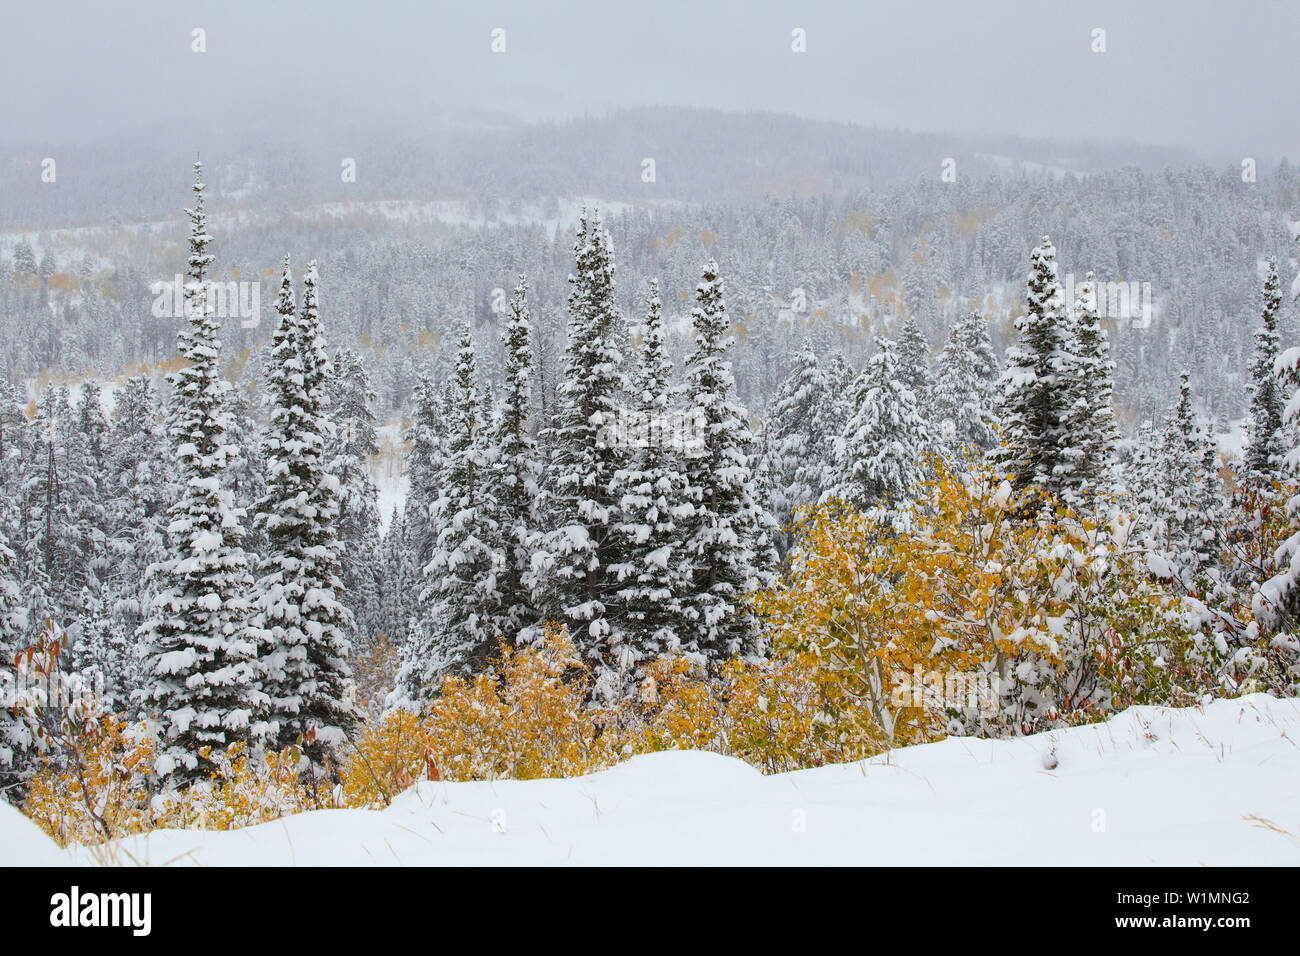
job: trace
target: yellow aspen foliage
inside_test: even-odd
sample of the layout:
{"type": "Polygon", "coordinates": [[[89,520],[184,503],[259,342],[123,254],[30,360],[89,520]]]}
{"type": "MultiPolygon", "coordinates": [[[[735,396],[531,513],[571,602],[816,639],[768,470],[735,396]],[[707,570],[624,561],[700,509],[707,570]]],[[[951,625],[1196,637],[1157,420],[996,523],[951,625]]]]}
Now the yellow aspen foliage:
{"type": "Polygon", "coordinates": [[[834,503],[810,509],[801,516],[798,543],[783,581],[755,598],[755,607],[767,627],[777,656],[809,652],[839,685],[848,716],[868,715],[876,738],[891,746],[935,739],[948,732],[997,734],[1027,732],[1082,719],[1094,720],[1129,703],[1181,699],[1215,681],[1215,656],[1189,625],[1187,611],[1146,572],[1127,517],[1115,509],[1107,520],[1077,515],[1033,490],[1015,491],[1004,477],[979,464],[963,471],[940,465],[918,491],[902,533],[834,503]]]}
{"type": "Polygon", "coordinates": [[[683,655],[662,656],[647,663],[643,680],[635,699],[622,702],[601,715],[612,745],[620,757],[665,750],[704,750],[725,754],[730,752],[728,742],[727,700],[720,680],[711,680],[704,667],[696,661],[683,655]]]}
{"type": "Polygon", "coordinates": [[[759,665],[732,660],[723,666],[720,683],[726,700],[726,754],[743,759],[769,774],[867,758],[888,748],[886,738],[879,732],[870,712],[848,693],[840,672],[824,667],[822,659],[812,652],[779,654],[759,665]]]}
{"type": "Polygon", "coordinates": [[[854,715],[856,723],[866,716],[874,727],[871,737],[884,743],[929,736],[914,707],[894,707],[890,696],[895,683],[913,673],[915,664],[929,661],[934,641],[926,628],[916,628],[895,585],[900,569],[897,535],[890,526],[835,502],[803,511],[797,523],[798,544],[785,577],[775,588],[757,594],[752,604],[768,630],[776,655],[810,655],[846,711],[865,711],[854,715]]]}
{"type": "Polygon", "coordinates": [[[301,754],[296,747],[260,755],[241,743],[210,756],[216,768],[211,780],[198,782],[183,790],[153,794],[149,774],[157,741],[145,722],[130,723],[120,716],[106,716],[90,722],[66,740],[65,751],[57,760],[51,757],[33,777],[24,806],[25,813],[61,844],[90,845],[156,828],[195,829],[233,829],[273,820],[288,814],[340,805],[341,792],[316,790],[313,775],[301,773],[301,754]]]}
{"type": "Polygon", "coordinates": [[[23,811],[62,846],[70,843],[93,844],[104,840],[147,830],[152,827],[146,776],[153,762],[154,739],[143,722],[131,724],[121,717],[107,716],[87,724],[70,743],[66,760],[45,759],[45,765],[32,777],[23,811]]]}
{"type": "Polygon", "coordinates": [[[585,701],[591,683],[588,668],[578,655],[565,628],[549,624],[545,630],[540,647],[515,650],[503,642],[495,671],[476,676],[472,681],[453,677],[445,679],[441,695],[431,702],[427,717],[440,770],[447,779],[528,779],[581,774],[608,764],[611,757],[599,740],[598,726],[585,701]]]}
{"type": "Polygon", "coordinates": [[[1012,679],[1015,665],[1031,659],[1039,666],[1055,670],[1063,658],[1058,638],[1065,632],[1063,592],[1057,586],[1066,552],[1058,547],[1059,515],[1033,491],[1014,492],[1008,479],[982,467],[961,473],[940,467],[937,476],[927,483],[913,508],[912,529],[895,548],[897,591],[903,625],[915,631],[928,648],[925,670],[963,673],[984,670],[1004,682],[1012,679]]]}
{"type": "Polygon", "coordinates": [[[242,743],[236,743],[224,751],[204,754],[215,766],[210,781],[199,782],[178,793],[166,794],[154,800],[152,806],[156,826],[171,828],[223,830],[240,828],[274,820],[289,814],[342,806],[342,793],[317,785],[317,775],[302,772],[303,763],[301,749],[292,746],[280,752],[255,753],[242,743]]]}
{"type": "Polygon", "coordinates": [[[491,669],[471,679],[447,676],[438,695],[421,715],[395,710],[367,730],[345,772],[342,787],[350,803],[372,806],[382,805],[418,779],[457,780],[526,779],[580,775],[611,765],[615,759],[615,734],[605,734],[598,713],[586,704],[591,685],[589,668],[580,658],[565,628],[548,623],[537,647],[513,648],[503,641],[491,669]]]}
{"type": "Polygon", "coordinates": [[[431,750],[430,728],[420,716],[407,710],[397,709],[385,714],[381,720],[368,724],[356,751],[345,770],[342,783],[348,806],[380,808],[387,805],[394,796],[425,776],[425,755],[431,750]]]}

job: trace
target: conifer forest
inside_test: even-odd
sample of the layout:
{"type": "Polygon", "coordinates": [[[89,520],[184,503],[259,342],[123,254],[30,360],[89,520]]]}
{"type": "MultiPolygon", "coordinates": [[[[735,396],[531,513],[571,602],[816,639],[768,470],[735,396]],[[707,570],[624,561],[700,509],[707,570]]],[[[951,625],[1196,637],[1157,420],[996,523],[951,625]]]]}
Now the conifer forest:
{"type": "MultiPolygon", "coordinates": [[[[1300,9],[1194,0],[1184,5],[890,4],[462,4],[104,5],[61,0],[6,10],[0,120],[0,864],[374,865],[1300,865],[1300,101],[1294,68],[1300,9]]],[[[1255,909],[1228,894],[1144,902],[1106,890],[1105,926],[1248,927],[1255,909]]],[[[128,926],[72,876],[50,903],[49,926],[128,926]]]]}

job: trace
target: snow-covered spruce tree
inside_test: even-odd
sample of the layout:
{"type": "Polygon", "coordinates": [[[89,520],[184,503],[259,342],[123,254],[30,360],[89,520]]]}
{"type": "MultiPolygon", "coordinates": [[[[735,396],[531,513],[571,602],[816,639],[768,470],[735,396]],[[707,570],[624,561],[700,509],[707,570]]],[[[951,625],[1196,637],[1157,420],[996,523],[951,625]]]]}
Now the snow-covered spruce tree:
{"type": "Polygon", "coordinates": [[[509,307],[509,315],[502,335],[505,357],[502,386],[493,421],[490,441],[494,454],[487,471],[489,498],[497,509],[493,519],[498,537],[491,545],[503,561],[497,579],[499,603],[490,610],[489,630],[512,642],[541,623],[530,584],[532,555],[542,531],[539,495],[543,471],[532,430],[532,378],[533,366],[532,325],[527,305],[527,276],[521,274],[509,307]]]}
{"type": "Polygon", "coordinates": [[[1276,262],[1270,258],[1262,293],[1261,324],[1255,335],[1254,355],[1251,363],[1248,390],[1250,401],[1246,443],[1243,453],[1244,479],[1261,492],[1267,492],[1280,477],[1286,452],[1283,431],[1284,398],[1282,384],[1274,373],[1280,349],[1278,321],[1281,300],[1276,262]]]}
{"type": "Polygon", "coordinates": [[[1179,400],[1166,422],[1154,468],[1147,479],[1155,482],[1152,530],[1153,534],[1148,546],[1153,556],[1148,563],[1158,577],[1176,579],[1185,589],[1193,590],[1204,573],[1217,567],[1220,552],[1221,490],[1216,465],[1217,448],[1206,423],[1198,418],[1193,404],[1188,371],[1184,370],[1180,376],[1179,400]]]}
{"type": "Polygon", "coordinates": [[[417,563],[416,548],[410,532],[410,506],[408,502],[406,512],[395,506],[387,529],[381,541],[379,632],[387,636],[391,644],[401,653],[411,638],[411,624],[417,610],[419,594],[423,586],[421,568],[417,563]]]}
{"type": "Polygon", "coordinates": [[[315,262],[310,263],[304,278],[301,307],[295,314],[291,270],[286,255],[277,307],[279,322],[274,333],[265,378],[270,413],[261,448],[267,467],[266,495],[258,502],[256,520],[267,536],[267,550],[260,561],[252,626],[260,648],[262,689],[267,701],[258,734],[277,750],[296,743],[317,767],[340,751],[358,716],[349,698],[350,673],[346,661],[351,615],[342,602],[342,544],[339,537],[342,487],[326,465],[326,445],[335,428],[328,414],[331,367],[322,333],[317,296],[318,277],[315,262]]]}
{"type": "Polygon", "coordinates": [[[926,472],[931,439],[915,398],[898,373],[894,344],[890,339],[876,339],[876,350],[853,385],[854,409],[836,443],[836,470],[840,479],[824,496],[845,502],[878,520],[887,521],[902,531],[911,497],[926,472]]]}
{"type": "Polygon", "coordinates": [[[102,401],[103,389],[98,381],[89,380],[82,383],[81,390],[72,411],[77,442],[80,446],[79,450],[93,476],[101,476],[105,473],[108,460],[107,440],[109,424],[103,410],[102,401]]]}
{"type": "Polygon", "coordinates": [[[1067,441],[1063,421],[1072,396],[1066,382],[1071,352],[1062,290],[1059,284],[1055,249],[1047,236],[1032,253],[1026,312],[1015,320],[1020,343],[1008,349],[998,402],[1003,444],[993,452],[993,459],[1009,472],[1017,490],[1033,484],[1052,494],[1060,494],[1066,482],[1062,472],[1067,441]]]}
{"type": "Polygon", "coordinates": [[[996,446],[998,435],[996,420],[996,362],[989,340],[987,323],[979,313],[971,312],[950,327],[946,341],[938,356],[931,393],[933,427],[937,433],[934,437],[949,456],[984,453],[996,446]]]}
{"type": "Polygon", "coordinates": [[[127,379],[117,396],[108,438],[109,462],[104,482],[108,522],[106,545],[108,564],[104,576],[106,605],[117,646],[120,686],[123,701],[130,700],[142,685],[142,663],[135,635],[153,598],[147,568],[165,558],[167,503],[176,497],[163,453],[163,431],[158,422],[159,407],[150,377],[143,375],[127,379]]]}
{"type": "Polygon", "coordinates": [[[503,562],[491,545],[497,538],[489,470],[490,462],[488,432],[478,390],[473,335],[466,325],[461,335],[448,422],[448,446],[439,477],[441,495],[432,507],[432,524],[437,536],[430,561],[424,569],[425,586],[421,594],[418,619],[401,656],[399,672],[390,705],[420,706],[438,692],[444,676],[470,676],[485,670],[496,648],[498,635],[490,610],[501,606],[497,580],[503,562]]]}
{"type": "Polygon", "coordinates": [[[423,570],[431,559],[436,545],[437,531],[433,524],[433,508],[441,494],[441,471],[447,451],[447,423],[451,410],[449,395],[436,386],[432,370],[427,368],[420,372],[414,388],[411,425],[404,431],[404,440],[410,446],[404,460],[409,486],[400,526],[394,522],[384,543],[386,557],[382,599],[389,637],[398,648],[404,661],[420,660],[427,656],[415,643],[423,638],[415,632],[420,593],[423,589],[423,570]]]}
{"type": "Polygon", "coordinates": [[[241,546],[241,517],[222,478],[231,451],[227,437],[229,421],[224,403],[228,386],[219,369],[219,322],[209,308],[205,273],[211,262],[200,165],[196,162],[195,205],[187,213],[191,222],[185,304],[188,326],[179,334],[179,351],[185,365],[167,377],[172,387],[168,417],[168,429],[181,495],[169,508],[167,558],[153,568],[155,594],[150,617],[138,631],[148,665],[141,702],[157,716],[162,740],[156,768],[160,775],[181,781],[202,778],[214,768],[198,752],[205,747],[222,748],[249,735],[251,719],[263,700],[257,688],[256,644],[247,631],[248,598],[253,584],[247,557],[241,546]]]}
{"type": "Polygon", "coordinates": [[[61,494],[68,496],[72,522],[80,546],[71,559],[78,568],[78,593],[69,596],[68,633],[72,670],[97,672],[104,680],[109,698],[120,701],[128,638],[114,627],[110,614],[109,576],[114,563],[106,547],[113,505],[108,482],[108,422],[102,407],[102,387],[94,380],[82,383],[64,442],[66,464],[61,494]]]}
{"type": "Polygon", "coordinates": [[[1106,332],[1100,326],[1093,273],[1089,272],[1079,291],[1078,300],[1069,318],[1069,354],[1068,373],[1063,376],[1071,401],[1063,413],[1062,422],[1067,447],[1061,473],[1067,478],[1064,491],[1067,503],[1080,510],[1104,505],[1113,489],[1116,477],[1117,446],[1121,436],[1114,411],[1112,369],[1106,332]]]}
{"type": "Polygon", "coordinates": [[[0,764],[0,800],[6,799],[20,784],[24,775],[24,754],[33,741],[31,722],[14,712],[19,679],[14,666],[15,658],[23,648],[23,636],[26,629],[26,611],[13,573],[15,558],[2,531],[0,531],[0,705],[0,764]]]}
{"type": "Polygon", "coordinates": [[[67,413],[66,392],[63,388],[47,388],[37,402],[36,415],[26,429],[28,452],[19,464],[18,474],[21,493],[16,524],[18,536],[12,539],[18,558],[18,579],[27,612],[28,629],[23,639],[26,646],[32,646],[49,621],[59,622],[61,615],[56,598],[57,584],[64,574],[58,558],[62,551],[59,545],[66,524],[59,497],[60,467],[56,452],[59,445],[57,419],[67,413]]]}
{"type": "Polygon", "coordinates": [[[799,507],[816,503],[820,498],[833,447],[833,436],[820,431],[823,424],[818,414],[823,402],[827,401],[827,380],[809,340],[805,339],[791,372],[781,384],[763,427],[766,467],[771,489],[768,507],[779,527],[774,542],[782,559],[793,546],[794,531],[792,527],[799,507]]]}
{"type": "Polygon", "coordinates": [[[608,663],[616,626],[615,601],[619,582],[612,568],[623,563],[623,538],[613,532],[619,521],[614,475],[622,464],[623,448],[608,440],[608,429],[617,423],[624,383],[622,345],[625,329],[614,299],[614,263],[609,236],[597,213],[583,213],[574,249],[575,271],[570,279],[568,343],[560,394],[559,424],[548,437],[552,450],[547,495],[551,529],[537,558],[545,583],[545,604],[550,615],[568,626],[576,647],[587,658],[608,663]]]}
{"type": "Polygon", "coordinates": [[[103,481],[107,468],[106,445],[107,420],[102,410],[100,385],[95,382],[84,382],[70,410],[70,415],[60,421],[59,440],[62,457],[59,493],[67,508],[73,550],[67,557],[72,574],[67,582],[69,589],[65,599],[69,613],[68,622],[76,638],[80,629],[80,612],[87,607],[87,601],[98,602],[102,596],[102,579],[108,563],[103,548],[107,525],[107,501],[103,481]]]}
{"type": "Polygon", "coordinates": [[[38,270],[38,265],[34,250],[28,241],[24,238],[19,240],[13,251],[13,262],[15,274],[26,274],[35,275],[38,270]]]}
{"type": "Polygon", "coordinates": [[[23,469],[32,456],[31,428],[20,407],[20,390],[12,386],[0,374],[0,532],[12,540],[20,528],[23,469]]]}
{"type": "Polygon", "coordinates": [[[917,401],[919,407],[924,408],[928,398],[931,380],[930,363],[930,346],[923,332],[919,329],[914,312],[906,318],[897,343],[897,370],[904,384],[911,390],[917,401]]]}
{"type": "Polygon", "coordinates": [[[652,281],[646,302],[646,314],[637,364],[630,381],[631,400],[617,437],[628,450],[628,460],[615,476],[621,514],[617,532],[624,540],[624,563],[614,569],[622,583],[617,596],[624,622],[610,671],[598,676],[604,692],[613,696],[635,686],[641,662],[678,648],[683,624],[682,598],[692,582],[684,573],[680,526],[694,511],[686,496],[686,480],[681,463],[685,442],[678,432],[671,386],[672,364],[666,353],[661,301],[657,281],[652,281]]]}
{"type": "Polygon", "coordinates": [[[1165,493],[1161,471],[1162,466],[1164,434],[1157,429],[1155,422],[1147,418],[1139,424],[1133,444],[1131,456],[1124,465],[1122,472],[1123,490],[1134,511],[1141,517],[1146,525],[1153,523],[1162,505],[1165,493]]]}
{"type": "Polygon", "coordinates": [[[698,431],[683,458],[688,500],[693,506],[692,513],[681,520],[683,552],[691,583],[681,598],[690,629],[680,636],[683,648],[713,662],[735,656],[753,656],[762,650],[751,615],[741,606],[745,594],[772,581],[777,558],[772,539],[777,524],[762,506],[751,457],[754,440],[746,411],[734,398],[734,382],[728,355],[734,343],[716,261],[708,260],[696,289],[696,307],[691,311],[695,343],[684,365],[685,426],[698,431]]]}
{"type": "Polygon", "coordinates": [[[23,585],[28,597],[30,633],[26,636],[32,641],[50,620],[62,631],[69,628],[79,632],[87,587],[94,584],[90,566],[98,557],[94,533],[94,513],[98,504],[94,479],[78,439],[73,411],[65,386],[48,387],[38,401],[32,425],[35,449],[27,463],[22,502],[24,534],[21,544],[28,566],[23,585]]]}
{"type": "Polygon", "coordinates": [[[380,631],[380,521],[376,488],[368,467],[369,458],[378,452],[376,419],[371,407],[376,398],[368,375],[358,355],[349,348],[337,351],[330,383],[330,416],[335,425],[335,434],[327,443],[328,471],[338,479],[342,495],[338,531],[342,552],[341,578],[344,586],[342,599],[354,620],[349,642],[355,652],[363,649],[380,631]]]}
{"type": "Polygon", "coordinates": [[[999,369],[996,354],[992,344],[988,321],[979,313],[971,311],[963,321],[967,345],[975,359],[976,377],[986,384],[991,408],[995,407],[998,390],[999,369]]]}
{"type": "Polygon", "coordinates": [[[142,375],[127,379],[118,395],[109,437],[110,453],[108,496],[112,503],[112,519],[109,534],[109,551],[113,559],[112,579],[118,602],[115,612],[138,627],[145,607],[139,600],[139,588],[147,567],[162,557],[165,544],[165,512],[171,489],[162,452],[164,436],[157,423],[159,407],[150,377],[142,375]]]}
{"type": "Polygon", "coordinates": [[[828,490],[837,485],[840,481],[836,458],[836,444],[843,434],[854,409],[852,389],[857,375],[838,351],[826,361],[824,370],[825,386],[815,412],[814,429],[824,448],[823,460],[820,464],[819,500],[824,499],[828,490]]]}
{"type": "Polygon", "coordinates": [[[20,388],[12,385],[0,371],[0,492],[8,497],[10,501],[16,501],[19,495],[20,476],[22,463],[30,457],[31,443],[27,421],[21,409],[26,404],[20,388]]]}
{"type": "MultiPolygon", "coordinates": [[[[1300,623],[1300,484],[1294,477],[1300,474],[1300,445],[1293,436],[1300,434],[1300,345],[1283,350],[1274,363],[1274,373],[1286,398],[1282,420],[1292,438],[1293,446],[1287,453],[1283,462],[1284,473],[1292,479],[1288,488],[1287,513],[1290,519],[1290,535],[1276,550],[1273,557],[1277,572],[1262,585],[1252,599],[1252,608],[1256,617],[1276,632],[1273,641],[1276,650],[1290,657],[1296,682],[1300,684],[1300,636],[1296,632],[1300,623]]],[[[1293,299],[1300,300],[1300,274],[1292,284],[1293,299]]],[[[1300,242],[1300,224],[1295,229],[1295,239],[1300,242]]]]}
{"type": "Polygon", "coordinates": [[[431,526],[432,505],[440,498],[439,477],[446,446],[444,414],[450,410],[445,408],[437,386],[428,370],[420,374],[414,389],[412,419],[403,439],[411,446],[404,461],[409,483],[409,492],[405,503],[406,536],[414,550],[414,564],[423,569],[432,555],[437,534],[431,526]]]}
{"type": "MultiPolygon", "coordinates": [[[[226,475],[234,503],[241,511],[251,514],[259,501],[265,498],[267,467],[262,455],[262,442],[261,427],[257,419],[258,395],[239,385],[235,385],[228,394],[226,407],[229,414],[228,442],[231,448],[226,475]]],[[[251,555],[263,554],[266,544],[264,530],[259,526],[246,527],[243,542],[244,550],[251,555]]]]}
{"type": "MultiPolygon", "coordinates": [[[[24,461],[31,457],[32,447],[29,424],[19,409],[19,392],[0,377],[0,537],[17,543],[23,528],[22,487],[24,461]]],[[[19,556],[11,551],[6,562],[5,573],[16,589],[12,610],[23,606],[25,618],[25,604],[21,600],[19,556]]],[[[22,627],[1,640],[10,640],[15,645],[21,641],[26,628],[22,627]]],[[[4,667],[4,658],[0,657],[0,668],[4,667]]],[[[12,654],[8,658],[12,664],[12,654]]]]}

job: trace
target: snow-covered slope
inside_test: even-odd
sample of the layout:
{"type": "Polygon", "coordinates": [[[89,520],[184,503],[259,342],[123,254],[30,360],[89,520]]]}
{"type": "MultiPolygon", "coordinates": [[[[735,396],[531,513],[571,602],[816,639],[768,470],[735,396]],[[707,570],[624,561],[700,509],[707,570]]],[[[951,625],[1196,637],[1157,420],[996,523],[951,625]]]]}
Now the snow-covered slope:
{"type": "MultiPolygon", "coordinates": [[[[894,751],[869,762],[764,777],[742,762],[702,752],[674,752],[637,757],[609,771],[577,779],[484,783],[423,783],[398,797],[387,811],[321,811],[237,832],[162,832],[122,841],[113,857],[121,861],[217,865],[408,864],[1078,864],[1093,865],[1300,864],[1300,702],[1258,695],[1196,709],[1136,708],[1103,724],[1008,741],[958,739],[894,751]]],[[[0,859],[9,862],[14,833],[34,846],[31,826],[9,814],[0,819],[0,859]]],[[[73,849],[66,858],[85,863],[101,855],[73,849]]]]}
{"type": "Polygon", "coordinates": [[[72,862],[68,854],[61,850],[42,830],[7,803],[0,801],[0,865],[27,866],[64,866],[72,862]]]}

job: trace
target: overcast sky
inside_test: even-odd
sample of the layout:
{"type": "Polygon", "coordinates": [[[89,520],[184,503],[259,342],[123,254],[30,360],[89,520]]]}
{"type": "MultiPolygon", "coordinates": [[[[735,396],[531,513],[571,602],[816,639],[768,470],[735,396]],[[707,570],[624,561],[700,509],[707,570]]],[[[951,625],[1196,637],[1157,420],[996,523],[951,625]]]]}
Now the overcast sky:
{"type": "Polygon", "coordinates": [[[0,16],[0,140],[67,142],[204,115],[280,117],[291,134],[304,115],[371,119],[418,128],[436,109],[505,111],[524,119],[554,118],[646,103],[770,110],[926,131],[1143,141],[1190,148],[1215,161],[1247,156],[1300,158],[1300,4],[1291,0],[1087,2],[984,0],[892,0],[888,3],[637,0],[633,2],[400,2],[396,0],[197,3],[192,0],[136,0],[130,3],[36,1],[6,4],[0,16]],[[791,30],[806,30],[807,53],[791,52],[791,30]],[[191,30],[205,29],[207,53],[191,52],[191,30]],[[492,29],[506,30],[506,53],[491,52],[492,29]],[[1105,53],[1092,52],[1095,28],[1105,29],[1105,53]]]}

